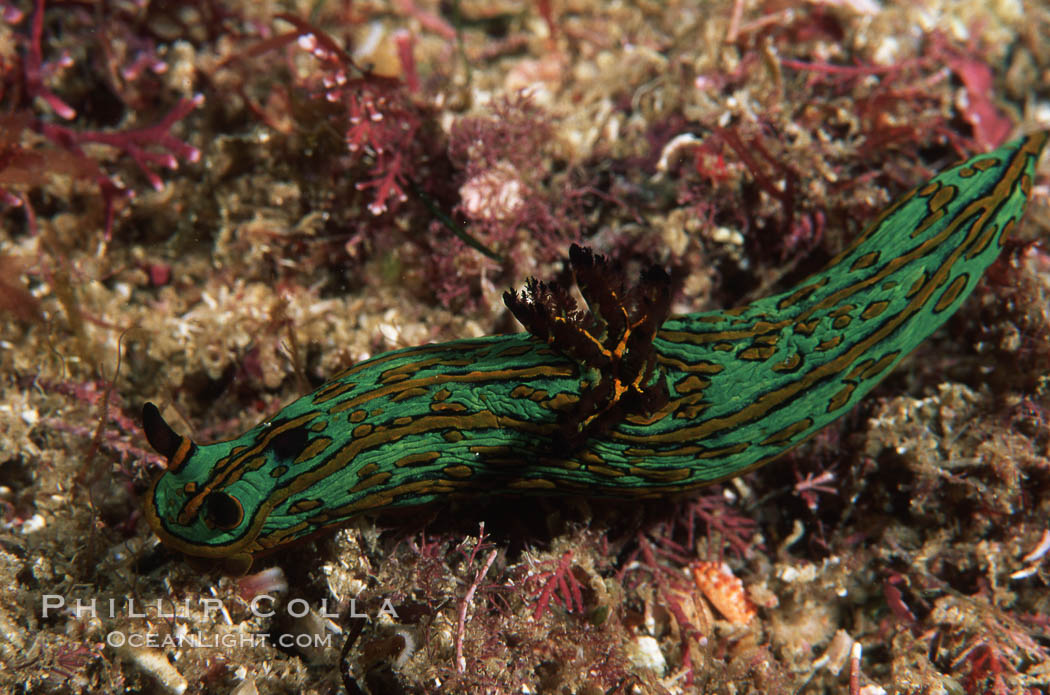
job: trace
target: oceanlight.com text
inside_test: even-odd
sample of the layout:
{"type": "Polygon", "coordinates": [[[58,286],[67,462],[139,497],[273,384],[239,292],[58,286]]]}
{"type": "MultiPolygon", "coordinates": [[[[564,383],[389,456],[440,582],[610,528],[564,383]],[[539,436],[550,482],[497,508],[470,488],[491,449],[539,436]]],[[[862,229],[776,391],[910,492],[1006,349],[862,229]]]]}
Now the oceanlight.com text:
{"type": "Polygon", "coordinates": [[[180,648],[200,648],[204,647],[230,649],[237,648],[258,648],[269,642],[281,648],[294,648],[305,649],[334,647],[333,634],[295,634],[283,633],[276,635],[269,635],[257,633],[238,633],[212,634],[188,633],[184,635],[159,635],[155,633],[125,633],[121,631],[110,631],[106,637],[106,644],[117,649],[126,645],[133,648],[155,648],[159,649],[180,648]]]}

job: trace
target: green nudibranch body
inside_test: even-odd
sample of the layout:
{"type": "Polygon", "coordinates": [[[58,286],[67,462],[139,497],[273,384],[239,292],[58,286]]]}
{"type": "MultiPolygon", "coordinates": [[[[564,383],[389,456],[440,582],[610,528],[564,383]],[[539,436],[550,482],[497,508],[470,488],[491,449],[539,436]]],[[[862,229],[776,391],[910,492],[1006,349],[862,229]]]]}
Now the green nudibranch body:
{"type": "MultiPolygon", "coordinates": [[[[789,291],[730,310],[671,317],[655,324],[646,343],[654,359],[609,382],[607,405],[627,392],[656,394],[647,407],[630,409],[603,428],[583,429],[579,444],[564,444],[564,422],[578,407],[595,407],[590,395],[603,377],[561,348],[558,337],[515,334],[426,345],[384,353],[351,367],[235,440],[200,446],[172,431],[151,403],[144,408],[144,428],[152,445],[169,459],[169,468],[154,481],[145,501],[146,516],[161,540],[188,555],[247,563],[253,556],[342,523],[360,512],[431,502],[449,493],[486,492],[651,497],[692,489],[744,473],[777,457],[846,412],[959,307],[1000,252],[1001,243],[1022,216],[1046,133],[1037,133],[951,168],[892,204],[830,265],[789,291]]],[[[599,351],[617,360],[634,351],[626,335],[636,326],[628,317],[620,344],[599,351]]]]}

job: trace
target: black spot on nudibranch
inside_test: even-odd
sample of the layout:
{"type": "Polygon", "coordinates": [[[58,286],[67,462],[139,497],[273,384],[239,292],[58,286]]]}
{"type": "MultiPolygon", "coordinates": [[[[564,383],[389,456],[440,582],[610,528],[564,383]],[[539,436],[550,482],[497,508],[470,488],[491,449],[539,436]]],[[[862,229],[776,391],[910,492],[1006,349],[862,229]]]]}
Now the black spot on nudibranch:
{"type": "Polygon", "coordinates": [[[223,491],[218,491],[208,494],[204,501],[204,521],[211,528],[221,530],[229,530],[237,527],[243,519],[244,515],[242,504],[235,497],[223,491]]]}
{"type": "Polygon", "coordinates": [[[278,434],[270,440],[269,447],[274,453],[277,458],[282,461],[293,460],[301,453],[308,443],[309,438],[309,434],[307,430],[301,427],[294,427],[278,434]]]}

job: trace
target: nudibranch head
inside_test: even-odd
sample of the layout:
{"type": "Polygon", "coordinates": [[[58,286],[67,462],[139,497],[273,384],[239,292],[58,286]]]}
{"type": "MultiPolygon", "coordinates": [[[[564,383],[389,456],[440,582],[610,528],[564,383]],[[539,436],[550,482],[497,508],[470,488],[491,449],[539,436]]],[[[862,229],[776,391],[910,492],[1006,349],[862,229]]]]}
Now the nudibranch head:
{"type": "Polygon", "coordinates": [[[145,498],[144,513],[153,530],[165,544],[188,555],[201,558],[233,558],[236,564],[249,561],[265,515],[261,502],[262,498],[231,464],[239,439],[201,447],[187,437],[177,434],[164,420],[155,405],[146,402],[143,409],[143,429],[152,447],[168,459],[168,469],[154,480],[145,498]]]}

